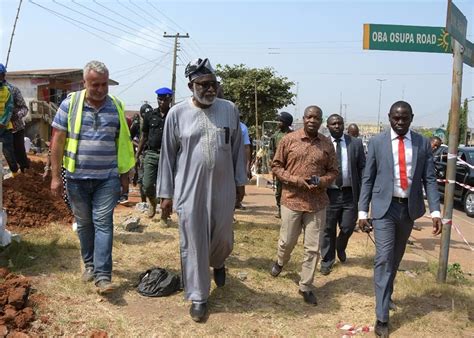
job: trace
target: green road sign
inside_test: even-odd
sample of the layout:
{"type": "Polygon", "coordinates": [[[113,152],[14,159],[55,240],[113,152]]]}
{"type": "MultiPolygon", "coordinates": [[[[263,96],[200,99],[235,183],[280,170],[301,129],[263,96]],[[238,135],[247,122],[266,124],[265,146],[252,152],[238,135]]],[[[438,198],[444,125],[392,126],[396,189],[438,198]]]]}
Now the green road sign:
{"type": "Polygon", "coordinates": [[[451,39],[444,27],[409,26],[399,25],[371,24],[364,24],[363,45],[363,49],[380,50],[391,50],[400,51],[421,52],[444,53],[451,53],[451,39]]]}
{"type": "Polygon", "coordinates": [[[455,39],[462,45],[465,45],[467,28],[467,19],[463,14],[454,4],[451,0],[448,0],[448,5],[446,25],[446,31],[455,39]]]}

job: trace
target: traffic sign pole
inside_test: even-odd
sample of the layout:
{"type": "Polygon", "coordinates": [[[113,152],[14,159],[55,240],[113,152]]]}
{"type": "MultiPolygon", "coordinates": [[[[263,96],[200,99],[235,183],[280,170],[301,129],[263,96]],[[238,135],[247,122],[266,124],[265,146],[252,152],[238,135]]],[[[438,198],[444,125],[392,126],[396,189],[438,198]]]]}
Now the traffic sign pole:
{"type": "Polygon", "coordinates": [[[442,283],[446,282],[450,240],[451,234],[451,225],[453,213],[454,193],[456,174],[456,165],[458,148],[459,130],[459,113],[461,101],[463,62],[463,48],[459,42],[453,39],[454,54],[453,63],[452,91],[451,104],[451,111],[449,123],[450,125],[449,134],[448,153],[446,179],[444,199],[443,222],[443,229],[441,239],[441,243],[438,268],[437,282],[442,283]]]}

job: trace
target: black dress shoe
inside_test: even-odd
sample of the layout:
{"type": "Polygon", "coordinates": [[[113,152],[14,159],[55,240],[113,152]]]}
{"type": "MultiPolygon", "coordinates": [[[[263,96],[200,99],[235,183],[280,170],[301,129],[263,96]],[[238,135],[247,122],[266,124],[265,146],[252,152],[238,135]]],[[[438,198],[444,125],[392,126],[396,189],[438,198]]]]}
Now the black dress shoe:
{"type": "Polygon", "coordinates": [[[221,287],[225,285],[226,275],[225,266],[221,267],[223,268],[214,268],[213,271],[214,276],[214,280],[217,286],[217,287],[221,287]]]}
{"type": "Polygon", "coordinates": [[[317,300],[315,295],[314,295],[313,291],[303,291],[299,290],[299,294],[303,296],[305,302],[308,304],[316,306],[317,304],[317,300]]]}
{"type": "Polygon", "coordinates": [[[388,322],[382,322],[378,320],[377,320],[375,324],[374,332],[377,337],[387,338],[389,337],[389,333],[388,322]]]}
{"type": "Polygon", "coordinates": [[[331,270],[331,268],[327,267],[321,267],[320,271],[322,275],[325,275],[326,276],[330,274],[331,270]]]}
{"type": "Polygon", "coordinates": [[[196,322],[200,322],[204,320],[207,316],[208,310],[207,302],[205,303],[192,303],[190,309],[190,315],[192,319],[196,322]]]}
{"type": "Polygon", "coordinates": [[[337,255],[340,262],[343,263],[346,261],[347,257],[346,258],[346,254],[343,250],[342,252],[337,252],[337,255]]]}
{"type": "Polygon", "coordinates": [[[283,266],[279,265],[278,262],[274,262],[274,263],[271,269],[271,275],[274,277],[276,277],[281,273],[283,266]]]}

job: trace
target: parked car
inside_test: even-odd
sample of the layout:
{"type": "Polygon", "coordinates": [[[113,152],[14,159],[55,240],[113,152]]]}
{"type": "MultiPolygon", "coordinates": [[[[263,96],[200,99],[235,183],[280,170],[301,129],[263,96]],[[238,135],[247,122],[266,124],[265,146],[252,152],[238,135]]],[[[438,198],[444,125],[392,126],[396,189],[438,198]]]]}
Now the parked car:
{"type": "MultiPolygon", "coordinates": [[[[465,187],[459,186],[458,182],[474,188],[474,147],[458,147],[458,158],[465,162],[465,163],[458,160],[456,167],[456,182],[454,190],[454,199],[462,202],[466,214],[470,217],[474,217],[474,192],[465,187]]],[[[447,160],[448,146],[441,146],[435,154],[435,171],[438,179],[446,179],[447,160]]],[[[438,188],[440,193],[444,195],[445,187],[445,182],[438,182],[438,188]]]]}

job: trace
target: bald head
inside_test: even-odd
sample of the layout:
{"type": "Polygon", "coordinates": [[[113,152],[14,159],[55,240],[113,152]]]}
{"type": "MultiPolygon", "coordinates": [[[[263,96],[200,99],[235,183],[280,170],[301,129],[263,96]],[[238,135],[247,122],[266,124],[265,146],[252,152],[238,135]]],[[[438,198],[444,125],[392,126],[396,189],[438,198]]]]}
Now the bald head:
{"type": "Polygon", "coordinates": [[[359,136],[359,129],[357,125],[358,124],[352,123],[348,126],[347,131],[348,135],[352,136],[353,137],[358,138],[359,136]]]}

